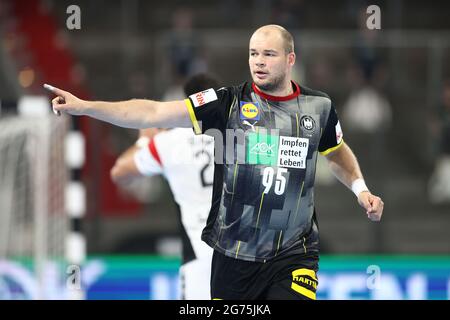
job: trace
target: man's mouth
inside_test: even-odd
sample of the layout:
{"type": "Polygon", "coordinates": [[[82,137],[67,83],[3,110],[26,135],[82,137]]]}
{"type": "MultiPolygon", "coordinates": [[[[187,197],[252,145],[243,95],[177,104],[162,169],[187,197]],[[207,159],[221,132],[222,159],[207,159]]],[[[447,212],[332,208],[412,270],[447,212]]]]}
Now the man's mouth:
{"type": "Polygon", "coordinates": [[[257,78],[262,79],[266,78],[268,75],[268,73],[261,71],[256,71],[255,74],[257,78]]]}

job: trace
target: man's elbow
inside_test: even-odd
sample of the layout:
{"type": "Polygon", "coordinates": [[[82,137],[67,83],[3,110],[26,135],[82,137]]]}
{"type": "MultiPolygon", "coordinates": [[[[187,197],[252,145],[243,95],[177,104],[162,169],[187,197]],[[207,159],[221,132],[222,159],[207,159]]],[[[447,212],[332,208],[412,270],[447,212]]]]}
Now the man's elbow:
{"type": "Polygon", "coordinates": [[[119,186],[123,186],[129,183],[132,179],[131,175],[127,172],[126,167],[122,164],[120,158],[115,164],[110,171],[110,175],[111,179],[115,184],[119,186]]]}
{"type": "Polygon", "coordinates": [[[110,171],[110,176],[112,181],[116,184],[118,184],[120,182],[121,176],[122,176],[121,171],[119,167],[116,163],[112,168],[110,171]]]}
{"type": "Polygon", "coordinates": [[[192,127],[192,121],[184,100],[179,100],[175,101],[163,102],[154,102],[152,111],[147,114],[147,123],[152,123],[147,127],[167,128],[175,128],[180,127],[187,128],[192,127]]]}

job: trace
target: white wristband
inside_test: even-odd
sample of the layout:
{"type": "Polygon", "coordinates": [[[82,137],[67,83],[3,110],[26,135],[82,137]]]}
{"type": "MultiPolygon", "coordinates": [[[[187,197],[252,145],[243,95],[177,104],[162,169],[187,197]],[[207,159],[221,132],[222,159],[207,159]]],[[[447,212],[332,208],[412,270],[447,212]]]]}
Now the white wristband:
{"type": "Polygon", "coordinates": [[[136,146],[140,148],[145,147],[149,144],[150,140],[151,139],[145,136],[143,136],[139,138],[135,143],[136,146]]]}
{"type": "Polygon", "coordinates": [[[351,187],[352,192],[358,197],[361,192],[365,191],[369,191],[369,190],[366,185],[364,180],[360,178],[353,181],[351,187]]]}

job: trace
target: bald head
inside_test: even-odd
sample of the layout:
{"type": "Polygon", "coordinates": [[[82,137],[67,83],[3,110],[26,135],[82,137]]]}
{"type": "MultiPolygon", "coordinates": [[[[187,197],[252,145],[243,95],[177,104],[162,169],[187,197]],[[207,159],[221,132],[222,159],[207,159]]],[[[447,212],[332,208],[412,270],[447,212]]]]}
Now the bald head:
{"type": "Polygon", "coordinates": [[[275,36],[280,37],[284,49],[286,54],[293,52],[294,52],[294,43],[292,35],[284,28],[282,26],[271,24],[273,25],[267,25],[263,26],[258,29],[253,33],[252,38],[256,36],[261,36],[268,37],[275,36]]]}
{"type": "Polygon", "coordinates": [[[288,95],[292,92],[291,77],[292,69],[295,63],[296,56],[294,50],[294,46],[292,37],[289,32],[282,27],[277,25],[266,25],[255,31],[252,36],[249,43],[249,66],[253,81],[258,88],[269,94],[283,96],[288,95]]]}

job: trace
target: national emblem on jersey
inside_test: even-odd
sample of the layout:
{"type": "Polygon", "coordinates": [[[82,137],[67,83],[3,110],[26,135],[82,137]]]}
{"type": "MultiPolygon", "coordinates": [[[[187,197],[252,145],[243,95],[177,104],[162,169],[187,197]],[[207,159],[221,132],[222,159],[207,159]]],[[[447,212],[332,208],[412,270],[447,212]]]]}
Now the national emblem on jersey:
{"type": "Polygon", "coordinates": [[[313,118],[307,115],[302,117],[300,122],[302,127],[306,129],[308,131],[313,131],[315,128],[315,122],[313,118]]]}
{"type": "Polygon", "coordinates": [[[194,106],[195,107],[199,107],[205,104],[209,103],[218,99],[215,90],[211,88],[212,89],[205,90],[189,96],[193,102],[194,106]]]}
{"type": "Polygon", "coordinates": [[[249,102],[241,101],[240,104],[240,119],[243,120],[260,120],[260,115],[259,106],[258,102],[249,102]]]}

